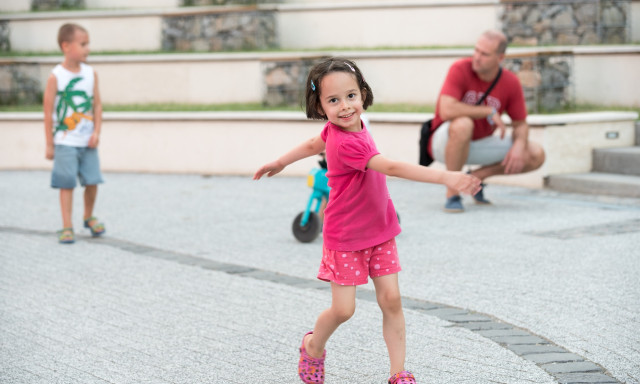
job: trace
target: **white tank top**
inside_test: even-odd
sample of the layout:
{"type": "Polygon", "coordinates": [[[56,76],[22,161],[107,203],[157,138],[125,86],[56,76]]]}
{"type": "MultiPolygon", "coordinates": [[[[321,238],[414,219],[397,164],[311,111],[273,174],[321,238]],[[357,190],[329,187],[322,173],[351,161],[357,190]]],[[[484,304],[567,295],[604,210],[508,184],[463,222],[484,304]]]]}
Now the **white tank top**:
{"type": "Polygon", "coordinates": [[[52,71],[57,80],[57,94],[55,100],[53,114],[54,144],[81,147],[86,147],[94,129],[93,119],[94,70],[88,65],[81,63],[79,73],[72,73],[59,64],[52,71]]]}

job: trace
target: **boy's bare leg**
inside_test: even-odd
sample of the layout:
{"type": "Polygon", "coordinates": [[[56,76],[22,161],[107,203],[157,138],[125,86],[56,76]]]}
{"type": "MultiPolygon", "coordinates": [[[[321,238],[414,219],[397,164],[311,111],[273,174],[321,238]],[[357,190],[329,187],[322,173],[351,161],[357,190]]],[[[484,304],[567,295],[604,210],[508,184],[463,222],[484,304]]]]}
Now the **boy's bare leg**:
{"type": "Polygon", "coordinates": [[[355,306],[356,286],[342,286],[331,282],[332,292],[332,304],[319,315],[314,328],[313,334],[306,336],[304,342],[306,353],[315,358],[322,358],[327,341],[336,329],[343,323],[351,318],[355,311],[355,306]]]}
{"type": "Polygon", "coordinates": [[[72,221],[72,215],[73,195],[74,189],[60,189],[60,202],[63,224],[63,228],[73,228],[72,221]]]}
{"type": "Polygon", "coordinates": [[[86,220],[93,216],[93,211],[97,195],[97,185],[86,185],[84,193],[84,214],[83,218],[86,220]]]}
{"type": "Polygon", "coordinates": [[[383,336],[388,350],[390,361],[390,375],[404,371],[404,366],[406,354],[406,342],[405,321],[402,306],[398,282],[398,273],[373,278],[378,303],[382,311],[383,317],[383,336]]]}

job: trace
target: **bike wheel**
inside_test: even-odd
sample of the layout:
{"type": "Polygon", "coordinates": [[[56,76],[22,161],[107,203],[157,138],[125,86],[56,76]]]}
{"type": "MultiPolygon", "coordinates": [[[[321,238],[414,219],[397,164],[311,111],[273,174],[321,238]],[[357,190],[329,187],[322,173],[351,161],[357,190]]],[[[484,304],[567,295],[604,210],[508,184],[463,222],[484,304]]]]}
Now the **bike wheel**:
{"type": "Polygon", "coordinates": [[[308,221],[306,225],[302,227],[301,222],[304,212],[297,215],[292,224],[292,230],[295,238],[299,241],[305,243],[311,242],[317,238],[320,232],[321,226],[319,215],[314,212],[310,212],[308,221]]]}

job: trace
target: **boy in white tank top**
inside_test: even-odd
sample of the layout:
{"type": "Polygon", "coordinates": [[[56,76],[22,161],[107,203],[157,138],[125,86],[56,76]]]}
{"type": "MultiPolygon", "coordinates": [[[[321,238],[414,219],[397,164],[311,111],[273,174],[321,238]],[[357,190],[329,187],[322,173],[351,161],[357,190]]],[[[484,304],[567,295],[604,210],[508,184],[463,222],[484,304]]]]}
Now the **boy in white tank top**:
{"type": "Polygon", "coordinates": [[[78,178],[84,188],[84,226],[91,231],[92,236],[101,236],[105,231],[104,225],[93,216],[93,211],[97,194],[97,185],[103,182],[97,153],[102,119],[102,107],[99,94],[97,76],[92,68],[85,63],[89,52],[89,33],[82,27],[76,24],[65,24],[58,31],[58,43],[64,55],[64,61],[55,67],[47,81],[43,99],[46,146],[46,158],[54,161],[51,180],[51,187],[60,189],[60,201],[63,225],[63,229],[58,232],[59,243],[69,244],[75,242],[72,219],[73,192],[78,178]]]}

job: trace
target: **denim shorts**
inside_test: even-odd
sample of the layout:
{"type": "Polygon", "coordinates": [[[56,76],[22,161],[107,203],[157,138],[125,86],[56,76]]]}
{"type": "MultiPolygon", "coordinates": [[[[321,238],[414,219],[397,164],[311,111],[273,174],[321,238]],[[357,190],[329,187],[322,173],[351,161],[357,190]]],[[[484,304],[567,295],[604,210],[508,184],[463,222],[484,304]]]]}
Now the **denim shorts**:
{"type": "Polygon", "coordinates": [[[55,188],[72,189],[76,187],[78,178],[82,186],[99,184],[103,182],[102,176],[100,170],[100,166],[97,149],[96,148],[67,146],[63,145],[56,145],[54,152],[54,161],[51,179],[51,187],[55,188]]]}
{"type": "MultiPolygon", "coordinates": [[[[465,164],[482,165],[489,165],[499,163],[505,158],[512,145],[512,140],[511,135],[507,133],[503,139],[495,135],[490,136],[477,140],[470,141],[469,154],[465,164]]],[[[448,142],[450,121],[445,121],[439,126],[433,134],[432,141],[432,153],[435,160],[444,164],[445,162],[445,148],[448,142]]]]}

